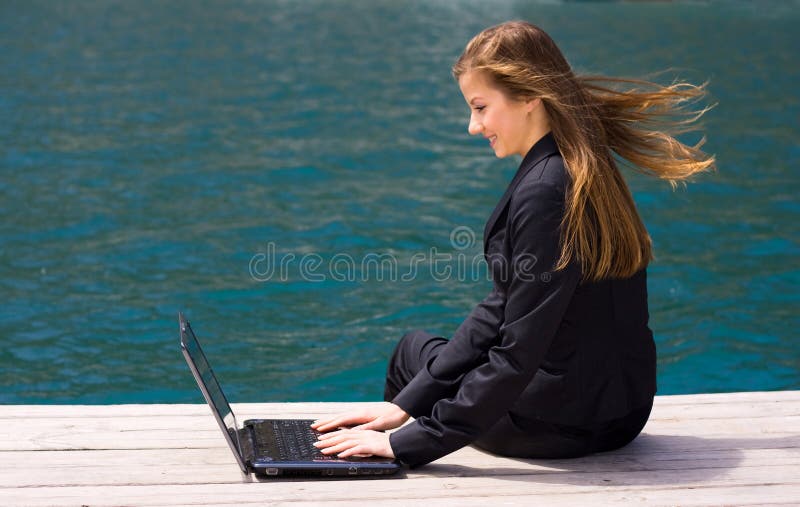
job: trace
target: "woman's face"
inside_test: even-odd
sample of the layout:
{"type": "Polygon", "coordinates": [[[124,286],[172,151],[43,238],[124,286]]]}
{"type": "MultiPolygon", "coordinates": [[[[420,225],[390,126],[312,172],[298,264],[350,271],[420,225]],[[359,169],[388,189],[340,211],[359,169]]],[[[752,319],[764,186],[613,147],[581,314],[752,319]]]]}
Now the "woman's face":
{"type": "Polygon", "coordinates": [[[542,102],[538,99],[519,101],[510,99],[501,90],[497,88],[480,72],[468,71],[459,78],[459,85],[462,93],[471,110],[468,132],[472,135],[481,134],[487,138],[497,157],[501,158],[515,154],[525,156],[533,145],[547,130],[537,137],[537,131],[542,129],[542,125],[537,125],[537,115],[532,113],[542,102]]]}

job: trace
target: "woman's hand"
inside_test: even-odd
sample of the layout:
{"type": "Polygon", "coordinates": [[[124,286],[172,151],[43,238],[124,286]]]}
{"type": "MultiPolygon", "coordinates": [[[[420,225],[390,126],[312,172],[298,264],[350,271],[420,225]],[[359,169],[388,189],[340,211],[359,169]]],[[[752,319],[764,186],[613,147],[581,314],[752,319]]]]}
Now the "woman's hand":
{"type": "Polygon", "coordinates": [[[353,411],[344,413],[325,419],[319,419],[310,426],[317,431],[323,432],[355,425],[352,430],[375,430],[379,431],[397,428],[407,421],[410,416],[398,406],[389,402],[381,402],[367,405],[353,411]]]}
{"type": "Polygon", "coordinates": [[[328,455],[336,453],[338,458],[376,456],[395,458],[394,454],[390,444],[389,435],[378,431],[349,429],[340,430],[320,435],[319,441],[314,444],[323,454],[328,455]]]}

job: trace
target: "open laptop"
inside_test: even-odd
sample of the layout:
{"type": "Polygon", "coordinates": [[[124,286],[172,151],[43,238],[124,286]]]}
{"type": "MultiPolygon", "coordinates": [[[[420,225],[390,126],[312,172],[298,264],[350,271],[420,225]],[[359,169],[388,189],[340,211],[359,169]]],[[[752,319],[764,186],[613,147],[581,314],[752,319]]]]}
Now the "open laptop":
{"type": "Polygon", "coordinates": [[[180,337],[182,352],[240,468],[245,475],[252,473],[265,477],[288,476],[359,476],[377,476],[394,474],[402,467],[398,462],[389,458],[374,457],[341,459],[324,455],[312,445],[320,433],[310,428],[311,420],[289,419],[257,419],[245,420],[240,428],[233,412],[187,320],[179,312],[180,337]]]}

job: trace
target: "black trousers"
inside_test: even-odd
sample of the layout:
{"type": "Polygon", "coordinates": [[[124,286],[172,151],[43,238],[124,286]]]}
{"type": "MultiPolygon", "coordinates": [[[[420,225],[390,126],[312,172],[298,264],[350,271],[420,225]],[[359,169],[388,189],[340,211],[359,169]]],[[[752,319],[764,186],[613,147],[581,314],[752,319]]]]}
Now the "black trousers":
{"type": "MultiPolygon", "coordinates": [[[[529,419],[521,420],[510,414],[505,415],[483,435],[473,442],[475,446],[499,455],[524,458],[574,458],[597,452],[611,451],[627,445],[639,434],[647,422],[653,402],[646,406],[633,411],[624,417],[603,423],[586,426],[568,426],[529,419]]],[[[390,360],[387,371],[384,399],[390,401],[409,383],[425,364],[439,353],[448,340],[422,331],[414,331],[402,336],[390,360]]]]}

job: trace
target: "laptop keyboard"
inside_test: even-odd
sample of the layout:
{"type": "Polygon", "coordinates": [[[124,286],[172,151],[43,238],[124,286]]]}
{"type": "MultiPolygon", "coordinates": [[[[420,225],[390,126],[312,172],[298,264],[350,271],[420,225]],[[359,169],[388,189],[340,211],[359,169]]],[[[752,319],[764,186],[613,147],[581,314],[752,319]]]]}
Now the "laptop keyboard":
{"type": "Polygon", "coordinates": [[[313,445],[317,440],[319,433],[309,427],[311,421],[301,420],[275,420],[266,422],[259,430],[267,430],[263,432],[259,431],[259,441],[258,450],[261,455],[274,454],[276,450],[279,456],[272,456],[285,461],[332,460],[337,458],[325,455],[313,445]],[[267,435],[267,439],[262,439],[262,435],[269,433],[271,428],[272,435],[267,435]]]}

